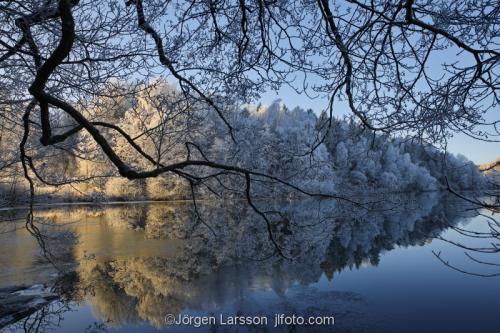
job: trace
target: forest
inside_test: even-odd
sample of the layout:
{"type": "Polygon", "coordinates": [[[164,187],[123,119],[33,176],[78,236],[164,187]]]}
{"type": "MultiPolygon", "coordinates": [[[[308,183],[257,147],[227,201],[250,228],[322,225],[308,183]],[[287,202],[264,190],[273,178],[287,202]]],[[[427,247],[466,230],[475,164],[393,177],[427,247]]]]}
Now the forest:
{"type": "MultiPolygon", "coordinates": [[[[142,91],[140,95],[124,94],[118,101],[104,97],[93,101],[94,112],[107,122],[114,124],[127,131],[137,145],[157,162],[165,160],[178,162],[186,149],[216,163],[246,168],[290,182],[306,191],[328,194],[340,189],[345,193],[401,192],[446,190],[448,185],[457,190],[481,190],[494,186],[475,164],[462,155],[447,154],[430,143],[412,138],[378,134],[364,128],[351,117],[330,119],[325,112],[317,116],[312,110],[290,109],[279,99],[269,106],[257,105],[235,106],[228,115],[238,141],[232,143],[223,122],[204,106],[180,113],[177,109],[181,103],[178,91],[165,81],[159,81],[150,89],[142,91]]],[[[189,199],[191,195],[190,183],[180,175],[162,174],[153,178],[130,180],[116,176],[112,166],[87,133],[79,133],[63,145],[41,148],[32,156],[41,175],[37,189],[37,198],[42,201],[104,201],[189,199]]],[[[18,148],[9,143],[19,141],[20,130],[3,131],[2,149],[4,162],[2,172],[4,205],[11,199],[25,203],[28,184],[23,178],[21,166],[15,163],[18,148]]],[[[211,198],[215,194],[230,197],[237,196],[239,179],[231,175],[225,175],[196,189],[198,198],[211,198]]],[[[130,165],[138,169],[147,169],[149,161],[140,162],[140,157],[124,138],[106,132],[130,165]]],[[[254,185],[254,195],[260,197],[280,195],[284,198],[298,192],[282,183],[270,181],[254,185]]],[[[59,128],[68,128],[75,125],[61,113],[55,122],[59,128]]],[[[201,167],[192,166],[189,170],[200,177],[210,177],[201,167]]]]}
{"type": "Polygon", "coordinates": [[[1,41],[0,170],[2,206],[35,199],[42,202],[181,199],[213,196],[232,197],[273,196],[280,190],[283,197],[301,195],[340,198],[339,192],[401,191],[460,190],[494,188],[495,177],[483,178],[477,167],[462,156],[454,156],[447,151],[448,141],[457,134],[477,140],[478,145],[497,142],[498,62],[496,4],[488,0],[452,2],[405,1],[343,2],[315,1],[271,2],[181,2],[72,0],[46,1],[7,1],[0,5],[0,16],[6,27],[0,32],[1,41]],[[283,101],[262,105],[258,99],[269,90],[280,94],[283,101]],[[292,91],[302,97],[301,106],[285,105],[292,91]],[[320,108],[301,110],[316,100],[325,101],[320,108]]]}

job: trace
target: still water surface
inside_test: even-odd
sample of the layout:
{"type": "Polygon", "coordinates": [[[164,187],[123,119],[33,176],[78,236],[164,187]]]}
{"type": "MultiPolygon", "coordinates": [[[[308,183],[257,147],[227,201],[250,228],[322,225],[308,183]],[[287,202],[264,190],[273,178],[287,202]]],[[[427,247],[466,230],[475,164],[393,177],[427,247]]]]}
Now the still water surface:
{"type": "Polygon", "coordinates": [[[32,293],[50,293],[51,297],[39,302],[35,312],[4,325],[4,332],[159,332],[414,332],[500,332],[500,276],[484,277],[500,272],[498,255],[489,251],[498,245],[498,235],[491,235],[491,212],[473,210],[451,198],[434,192],[423,195],[393,198],[369,205],[369,209],[328,201],[259,202],[260,208],[269,211],[273,234],[288,259],[276,255],[265,224],[252,210],[238,202],[199,202],[198,213],[190,203],[155,203],[77,206],[38,208],[34,214],[34,223],[39,231],[38,240],[24,227],[26,211],[20,210],[3,211],[0,238],[0,290],[22,286],[31,287],[32,293]],[[274,325],[275,315],[308,317],[335,317],[335,325],[274,325]],[[166,325],[164,317],[168,316],[215,317],[217,322],[206,325],[166,325]],[[268,318],[267,324],[229,326],[220,321],[236,316],[255,316],[268,318]]]}

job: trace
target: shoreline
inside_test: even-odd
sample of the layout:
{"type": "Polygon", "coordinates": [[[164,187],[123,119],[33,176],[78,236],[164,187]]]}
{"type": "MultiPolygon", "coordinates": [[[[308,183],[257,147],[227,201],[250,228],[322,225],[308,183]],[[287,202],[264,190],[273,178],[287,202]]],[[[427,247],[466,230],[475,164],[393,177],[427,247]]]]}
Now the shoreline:
{"type": "MultiPolygon", "coordinates": [[[[192,202],[192,198],[188,199],[176,199],[154,200],[127,200],[121,201],[117,200],[105,201],[70,201],[48,202],[39,202],[33,204],[33,208],[46,208],[62,206],[79,206],[94,205],[96,206],[101,205],[106,206],[128,204],[144,204],[167,203],[181,203],[192,202]]],[[[354,193],[350,196],[346,196],[346,198],[352,198],[352,196],[362,196],[385,195],[417,194],[436,192],[445,193],[450,193],[445,189],[439,189],[437,190],[422,191],[388,192],[382,192],[360,193],[356,195],[354,193]]],[[[19,210],[29,209],[29,205],[26,203],[20,205],[0,207],[0,211],[19,210]]],[[[254,198],[255,201],[272,199],[275,200],[295,200],[292,198],[286,198],[276,199],[275,197],[271,198],[261,197],[263,198],[254,198]]],[[[223,201],[227,200],[234,201],[246,201],[245,198],[220,198],[216,201],[223,201]]],[[[461,193],[468,193],[480,191],[485,191],[479,189],[477,190],[465,190],[459,192],[461,193]]],[[[196,202],[205,202],[214,201],[214,199],[198,199],[197,197],[196,202]]],[[[500,192],[500,190],[489,190],[488,193],[500,192]]]]}

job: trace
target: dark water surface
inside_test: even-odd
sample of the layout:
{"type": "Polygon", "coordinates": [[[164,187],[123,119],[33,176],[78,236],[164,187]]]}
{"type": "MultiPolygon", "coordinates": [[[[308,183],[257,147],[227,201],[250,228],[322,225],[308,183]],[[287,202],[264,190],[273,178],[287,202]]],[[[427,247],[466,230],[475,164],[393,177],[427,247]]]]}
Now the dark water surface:
{"type": "Polygon", "coordinates": [[[265,222],[248,207],[239,202],[199,202],[198,213],[190,203],[125,204],[100,206],[87,205],[36,209],[33,220],[36,229],[24,227],[26,211],[20,210],[1,211],[0,246],[0,326],[6,332],[158,332],[383,332],[500,332],[500,276],[490,276],[500,272],[500,259],[494,248],[499,246],[498,234],[491,234],[496,216],[487,211],[475,211],[451,198],[436,193],[392,198],[363,207],[330,201],[257,202],[260,208],[269,212],[272,234],[287,259],[277,255],[265,222]],[[336,322],[319,325],[274,325],[274,315],[311,317],[326,321],[333,316],[336,322]],[[268,318],[267,324],[223,325],[234,316],[268,318]],[[191,325],[166,325],[165,317],[192,316],[191,325]],[[198,326],[194,318],[214,318],[215,322],[198,326]]]}

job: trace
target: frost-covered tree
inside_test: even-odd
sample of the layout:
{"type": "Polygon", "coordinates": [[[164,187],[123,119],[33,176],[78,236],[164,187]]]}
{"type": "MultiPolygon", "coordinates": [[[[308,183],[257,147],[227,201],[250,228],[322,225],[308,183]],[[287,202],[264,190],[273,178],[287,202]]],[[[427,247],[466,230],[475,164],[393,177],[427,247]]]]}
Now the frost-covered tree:
{"type": "MultiPolygon", "coordinates": [[[[103,94],[104,86],[116,81],[133,82],[133,87],[143,87],[161,75],[174,81],[186,103],[203,102],[221,121],[234,142],[238,140],[226,108],[256,99],[262,91],[288,85],[298,91],[330,99],[325,108],[331,112],[341,99],[347,101],[348,108],[364,127],[379,132],[402,132],[431,141],[444,141],[452,131],[460,131],[480,139],[494,140],[498,134],[496,122],[487,121],[489,112],[498,105],[498,3],[490,0],[432,1],[395,0],[391,1],[232,1],[219,3],[215,1],[176,1],[160,2],[136,0],[118,1],[80,0],[16,1],[0,3],[0,17],[4,24],[0,36],[0,69],[2,96],[9,96],[4,100],[14,106],[7,119],[24,131],[24,138],[35,134],[43,146],[56,146],[86,131],[120,176],[132,179],[155,177],[164,173],[181,176],[191,183],[197,179],[182,172],[188,166],[203,165],[208,169],[239,173],[244,178],[255,178],[250,169],[242,170],[188,158],[185,149],[182,164],[166,159],[159,164],[155,157],[145,152],[126,131],[109,121],[108,114],[95,114],[79,107],[87,100],[103,94]],[[121,152],[117,142],[107,137],[109,131],[117,132],[141,156],[148,168],[140,167],[121,152]],[[74,127],[61,127],[55,123],[59,112],[74,120],[74,127]],[[23,122],[19,109],[25,109],[23,122]]],[[[33,155],[28,139],[17,142],[21,162],[27,162],[33,155]]],[[[38,164],[25,163],[25,168],[36,169],[38,164]]]]}
{"type": "MultiPolygon", "coordinates": [[[[329,155],[324,146],[313,148],[317,135],[316,131],[317,117],[311,112],[307,112],[299,108],[289,110],[283,102],[278,100],[269,106],[259,106],[247,105],[242,108],[235,108],[230,116],[235,129],[235,133],[239,140],[234,146],[229,143],[231,139],[223,129],[223,124],[217,119],[213,119],[212,125],[207,128],[199,143],[200,147],[207,147],[208,154],[213,159],[221,163],[241,166],[291,182],[308,191],[315,192],[332,193],[334,189],[335,178],[329,155]],[[202,140],[209,137],[208,141],[202,140]]],[[[269,195],[274,187],[280,184],[272,183],[261,183],[256,185],[262,195],[269,195]]],[[[279,190],[286,191],[282,185],[279,190]]]]}
{"type": "MultiPolygon", "coordinates": [[[[476,165],[462,156],[454,156],[430,145],[417,142],[411,138],[394,138],[387,135],[378,135],[371,131],[367,131],[351,118],[346,120],[331,119],[331,128],[326,133],[324,143],[329,151],[339,179],[346,185],[352,185],[360,189],[371,189],[395,191],[425,191],[442,189],[447,187],[448,183],[457,189],[480,189],[486,187],[486,180],[476,165]]],[[[329,121],[324,116],[320,118],[322,122],[329,121]]]]}

